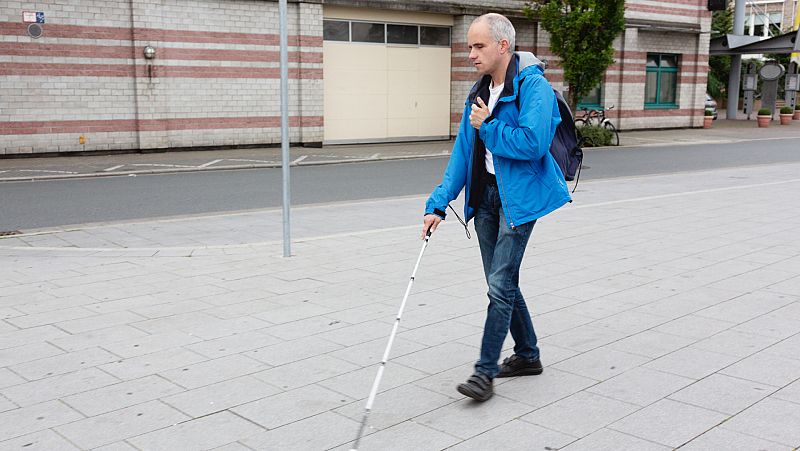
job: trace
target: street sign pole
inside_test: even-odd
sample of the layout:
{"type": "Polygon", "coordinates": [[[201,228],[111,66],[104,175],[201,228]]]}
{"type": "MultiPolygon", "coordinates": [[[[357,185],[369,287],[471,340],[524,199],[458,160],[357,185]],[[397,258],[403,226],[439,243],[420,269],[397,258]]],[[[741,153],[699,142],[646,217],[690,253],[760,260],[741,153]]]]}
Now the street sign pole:
{"type": "Polygon", "coordinates": [[[280,91],[281,113],[281,137],[282,159],[283,203],[283,257],[291,257],[290,211],[290,201],[289,138],[288,97],[288,42],[287,19],[287,0],[279,0],[280,44],[280,91]]]}

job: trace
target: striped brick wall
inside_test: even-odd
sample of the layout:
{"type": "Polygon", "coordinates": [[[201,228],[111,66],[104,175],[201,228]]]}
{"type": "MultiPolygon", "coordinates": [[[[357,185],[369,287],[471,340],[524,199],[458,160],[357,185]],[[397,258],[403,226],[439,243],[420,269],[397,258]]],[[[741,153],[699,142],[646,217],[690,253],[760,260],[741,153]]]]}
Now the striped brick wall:
{"type": "MultiPolygon", "coordinates": [[[[206,2],[137,0],[109,2],[79,0],[74,2],[4,3],[0,8],[0,154],[256,144],[280,143],[278,3],[241,0],[206,2]],[[20,17],[23,10],[45,11],[44,36],[36,40],[28,37],[20,17]],[[148,44],[158,49],[155,60],[145,60],[142,49],[148,44]],[[78,144],[80,135],[86,136],[86,145],[78,144]]],[[[320,142],[322,138],[322,13],[320,4],[296,3],[289,4],[289,54],[291,142],[320,142]]]]}

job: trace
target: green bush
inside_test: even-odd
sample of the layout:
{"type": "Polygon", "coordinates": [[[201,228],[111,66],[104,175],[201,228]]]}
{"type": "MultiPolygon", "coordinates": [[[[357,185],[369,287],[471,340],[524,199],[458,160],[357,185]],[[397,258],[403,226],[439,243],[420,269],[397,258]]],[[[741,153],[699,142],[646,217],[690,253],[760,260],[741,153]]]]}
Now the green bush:
{"type": "Polygon", "coordinates": [[[709,109],[705,109],[704,114],[704,116],[713,116],[713,110],[709,109]]]}
{"type": "Polygon", "coordinates": [[[763,108],[759,109],[757,114],[761,116],[770,116],[772,115],[772,111],[768,108],[763,108]]]}
{"type": "Polygon", "coordinates": [[[780,109],[780,114],[793,114],[793,112],[792,108],[788,106],[785,106],[780,109]]]}
{"type": "Polygon", "coordinates": [[[596,126],[579,126],[577,129],[578,135],[584,139],[583,147],[590,147],[607,146],[611,145],[612,139],[612,132],[604,127],[596,126]]]}

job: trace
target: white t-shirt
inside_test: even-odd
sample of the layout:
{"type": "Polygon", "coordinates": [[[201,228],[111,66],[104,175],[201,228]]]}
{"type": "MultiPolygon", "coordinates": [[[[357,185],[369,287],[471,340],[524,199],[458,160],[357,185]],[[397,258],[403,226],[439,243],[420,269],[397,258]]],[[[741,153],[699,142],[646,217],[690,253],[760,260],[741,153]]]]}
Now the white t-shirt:
{"type": "MultiPolygon", "coordinates": [[[[490,96],[488,104],[489,112],[491,114],[497,102],[504,87],[504,83],[490,88],[490,96]]],[[[492,156],[491,150],[486,147],[486,152],[485,163],[487,171],[491,174],[495,174],[494,166],[492,156]]]]}

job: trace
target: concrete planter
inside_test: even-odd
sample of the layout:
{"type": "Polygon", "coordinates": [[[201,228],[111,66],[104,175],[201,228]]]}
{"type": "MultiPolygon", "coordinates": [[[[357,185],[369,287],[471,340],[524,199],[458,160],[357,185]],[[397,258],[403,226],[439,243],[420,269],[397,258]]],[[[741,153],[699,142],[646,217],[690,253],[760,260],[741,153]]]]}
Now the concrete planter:
{"type": "Polygon", "coordinates": [[[703,128],[706,129],[707,129],[711,128],[713,121],[713,116],[704,116],[703,128]]]}
{"type": "Polygon", "coordinates": [[[793,119],[796,120],[800,120],[800,110],[795,110],[793,115],[793,119]]]}
{"type": "Polygon", "coordinates": [[[780,114],[780,124],[783,125],[790,125],[792,121],[793,115],[794,114],[780,114]]]}
{"type": "Polygon", "coordinates": [[[769,127],[772,117],[769,115],[758,115],[757,117],[758,127],[762,128],[766,128],[769,127]]]}

